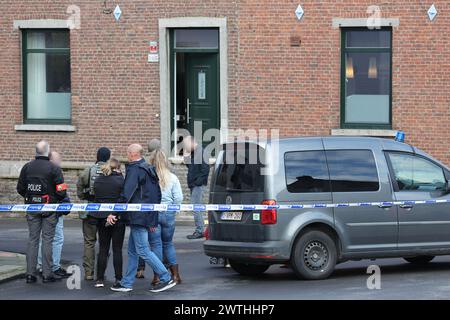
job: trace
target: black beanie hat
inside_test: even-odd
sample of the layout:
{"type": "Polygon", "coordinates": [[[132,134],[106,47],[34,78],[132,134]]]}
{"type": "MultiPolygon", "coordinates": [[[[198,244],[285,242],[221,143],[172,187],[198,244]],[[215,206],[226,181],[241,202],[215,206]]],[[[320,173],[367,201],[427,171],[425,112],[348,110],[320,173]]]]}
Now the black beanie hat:
{"type": "Polygon", "coordinates": [[[110,149],[106,148],[107,147],[102,147],[98,149],[97,154],[97,162],[106,162],[110,159],[111,153],[110,149]]]}

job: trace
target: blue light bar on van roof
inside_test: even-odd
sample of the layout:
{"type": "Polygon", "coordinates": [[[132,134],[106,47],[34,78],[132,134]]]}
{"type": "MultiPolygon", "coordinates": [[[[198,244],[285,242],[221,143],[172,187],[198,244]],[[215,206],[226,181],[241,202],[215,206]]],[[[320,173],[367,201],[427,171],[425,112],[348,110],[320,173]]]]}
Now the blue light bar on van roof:
{"type": "Polygon", "coordinates": [[[405,140],[405,133],[402,131],[398,131],[395,138],[396,141],[401,142],[403,143],[405,140]]]}

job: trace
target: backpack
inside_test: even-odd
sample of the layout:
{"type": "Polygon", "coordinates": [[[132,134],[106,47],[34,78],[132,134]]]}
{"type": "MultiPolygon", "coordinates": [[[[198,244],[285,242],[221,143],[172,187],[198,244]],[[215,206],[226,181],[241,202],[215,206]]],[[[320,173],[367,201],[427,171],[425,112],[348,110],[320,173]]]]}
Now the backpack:
{"type": "Polygon", "coordinates": [[[99,164],[96,164],[92,166],[89,171],[89,181],[88,192],[89,196],[93,197],[95,196],[94,187],[95,179],[99,176],[103,174],[103,173],[99,164]]]}

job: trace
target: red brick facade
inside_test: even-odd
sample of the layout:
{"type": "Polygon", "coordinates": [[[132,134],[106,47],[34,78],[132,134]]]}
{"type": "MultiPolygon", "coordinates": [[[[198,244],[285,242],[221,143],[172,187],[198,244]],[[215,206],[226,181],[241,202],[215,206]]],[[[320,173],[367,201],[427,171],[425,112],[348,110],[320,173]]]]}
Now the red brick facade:
{"type": "MultiPolygon", "coordinates": [[[[93,159],[96,148],[102,145],[111,147],[116,154],[124,155],[126,146],[132,142],[146,143],[148,139],[160,136],[160,111],[159,64],[147,62],[150,41],[158,39],[158,19],[177,17],[227,17],[228,50],[229,128],[279,128],[282,136],[317,135],[329,135],[340,126],[340,30],[332,26],[332,18],[368,18],[367,8],[373,1],[300,1],[306,14],[299,22],[294,13],[299,2],[288,0],[273,1],[265,0],[188,0],[151,0],[106,1],[112,9],[118,3],[124,13],[118,23],[112,15],[103,14],[103,1],[31,0],[3,0],[0,24],[0,114],[0,160],[25,160],[31,158],[35,141],[45,138],[70,161],[87,161],[93,159]],[[68,5],[78,5],[81,11],[81,28],[71,30],[72,124],[77,128],[75,133],[21,132],[15,131],[14,126],[22,123],[22,93],[21,32],[13,28],[13,20],[42,19],[66,19],[68,5]],[[301,46],[293,47],[290,43],[291,36],[300,36],[301,46]]],[[[428,19],[427,11],[431,3],[420,1],[386,1],[380,4],[382,18],[399,18],[400,25],[393,28],[392,106],[393,128],[405,131],[408,142],[420,147],[448,165],[450,161],[450,35],[450,7],[448,1],[436,0],[435,4],[439,13],[433,22],[428,19]]]]}

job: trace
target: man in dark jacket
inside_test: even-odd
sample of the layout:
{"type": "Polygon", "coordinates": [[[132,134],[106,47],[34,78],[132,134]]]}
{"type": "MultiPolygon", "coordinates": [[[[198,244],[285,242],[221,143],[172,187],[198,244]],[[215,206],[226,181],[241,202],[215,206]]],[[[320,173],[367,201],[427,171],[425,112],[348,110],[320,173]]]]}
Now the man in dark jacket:
{"type": "MultiPolygon", "coordinates": [[[[49,161],[50,145],[45,141],[41,141],[36,146],[36,159],[25,164],[20,173],[17,188],[18,193],[24,198],[26,204],[39,204],[58,203],[67,197],[67,186],[64,182],[62,171],[59,167],[49,161]]],[[[52,244],[54,237],[57,220],[57,215],[53,212],[41,212],[31,213],[27,213],[27,219],[29,230],[29,238],[27,252],[27,270],[26,283],[33,283],[37,280],[36,275],[39,241],[42,233],[42,252],[43,282],[48,283],[62,278],[52,273],[52,244]]]]}
{"type": "MultiPolygon", "coordinates": [[[[150,292],[162,292],[176,285],[165,266],[151,250],[148,238],[148,233],[150,228],[154,228],[158,226],[158,213],[154,211],[142,212],[143,211],[136,212],[129,211],[128,216],[130,227],[130,234],[128,244],[128,265],[126,274],[122,281],[111,288],[113,291],[126,292],[131,291],[135,278],[139,257],[141,257],[153,270],[160,278],[160,282],[152,286],[150,292]]],[[[161,200],[161,191],[159,185],[158,178],[154,167],[147,164],[143,158],[143,147],[137,144],[133,144],[128,147],[127,154],[129,162],[126,169],[126,175],[122,197],[126,203],[151,204],[158,204],[161,200]]]]}
{"type": "MultiPolygon", "coordinates": [[[[193,136],[188,136],[183,139],[184,159],[186,165],[188,169],[187,177],[187,181],[191,196],[190,199],[191,204],[199,204],[203,203],[203,195],[207,185],[210,168],[209,164],[205,161],[203,149],[195,140],[193,136]]],[[[195,211],[194,214],[195,226],[195,230],[193,234],[186,237],[189,239],[198,239],[203,238],[204,230],[204,221],[203,212],[199,211],[195,211]]]]}
{"type": "MultiPolygon", "coordinates": [[[[101,166],[105,164],[110,159],[111,153],[110,149],[101,146],[97,151],[96,163],[83,171],[79,177],[77,183],[77,192],[78,196],[81,200],[85,200],[89,202],[95,202],[94,184],[97,177],[102,174],[101,170],[101,166]]],[[[97,220],[91,216],[89,212],[81,212],[79,215],[82,220],[82,227],[84,244],[83,265],[85,273],[85,280],[90,281],[94,279],[95,253],[95,248],[97,240],[97,220]]]]}

